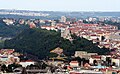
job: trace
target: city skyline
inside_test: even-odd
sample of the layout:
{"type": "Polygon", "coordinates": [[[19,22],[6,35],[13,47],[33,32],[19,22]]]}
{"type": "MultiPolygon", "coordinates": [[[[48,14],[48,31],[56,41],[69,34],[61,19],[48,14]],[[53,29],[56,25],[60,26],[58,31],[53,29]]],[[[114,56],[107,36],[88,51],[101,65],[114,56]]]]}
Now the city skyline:
{"type": "Polygon", "coordinates": [[[41,11],[120,11],[119,5],[120,1],[118,0],[113,0],[115,1],[111,0],[98,0],[100,1],[96,0],[89,0],[91,1],[85,0],[46,0],[42,1],[34,0],[27,0],[23,1],[15,0],[1,0],[0,9],[11,9],[22,10],[26,10],[41,11]]]}

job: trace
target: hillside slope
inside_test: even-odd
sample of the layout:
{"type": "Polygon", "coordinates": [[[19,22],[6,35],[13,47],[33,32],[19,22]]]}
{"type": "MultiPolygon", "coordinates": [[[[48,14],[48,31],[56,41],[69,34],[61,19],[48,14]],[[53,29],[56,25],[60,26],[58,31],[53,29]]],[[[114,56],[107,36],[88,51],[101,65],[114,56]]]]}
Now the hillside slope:
{"type": "Polygon", "coordinates": [[[25,25],[16,26],[18,25],[14,24],[16,25],[6,25],[2,20],[1,18],[0,20],[0,37],[13,37],[17,35],[23,31],[24,29],[28,29],[29,27],[25,25]]]}
{"type": "Polygon", "coordinates": [[[54,31],[50,31],[39,29],[29,29],[24,31],[16,37],[14,39],[5,41],[5,48],[13,48],[20,52],[23,52],[31,54],[38,57],[40,59],[47,58],[45,57],[49,56],[50,53],[49,52],[57,47],[63,48],[64,52],[65,55],[69,56],[74,55],[74,53],[77,49],[78,51],[80,50],[90,52],[96,52],[100,54],[104,54],[110,51],[107,49],[101,49],[99,48],[94,44],[90,41],[86,40],[87,39],[77,37],[73,35],[72,37],[74,38],[73,42],[71,42],[68,40],[64,39],[60,37],[60,33],[54,31]]]}

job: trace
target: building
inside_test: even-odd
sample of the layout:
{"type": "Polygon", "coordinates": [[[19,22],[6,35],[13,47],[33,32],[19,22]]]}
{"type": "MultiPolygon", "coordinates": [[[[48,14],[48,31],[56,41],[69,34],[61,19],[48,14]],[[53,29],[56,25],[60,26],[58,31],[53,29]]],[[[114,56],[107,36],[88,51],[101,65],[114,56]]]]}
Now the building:
{"type": "Polygon", "coordinates": [[[113,64],[114,62],[116,66],[119,67],[120,67],[120,59],[118,58],[119,59],[115,58],[112,58],[111,61],[113,64]]]}
{"type": "Polygon", "coordinates": [[[77,61],[71,61],[70,64],[71,67],[78,67],[79,66],[79,62],[77,61]]]}
{"type": "Polygon", "coordinates": [[[93,55],[99,55],[96,53],[88,53],[84,51],[75,51],[75,55],[73,56],[78,57],[88,59],[93,55]]]}
{"type": "Polygon", "coordinates": [[[65,23],[67,18],[65,16],[61,16],[61,22],[65,23]]]}
{"type": "Polygon", "coordinates": [[[117,32],[109,35],[109,39],[113,40],[120,41],[120,32],[117,32]]]}
{"type": "Polygon", "coordinates": [[[70,30],[66,29],[65,30],[61,30],[61,37],[65,38],[66,39],[71,39],[71,35],[70,30]]]}
{"type": "Polygon", "coordinates": [[[31,60],[26,60],[28,61],[22,61],[18,63],[21,65],[23,66],[21,67],[26,67],[30,65],[34,65],[35,63],[35,62],[31,60]]]}
{"type": "Polygon", "coordinates": [[[15,57],[14,53],[14,49],[1,49],[0,52],[0,58],[1,64],[3,64],[7,65],[20,62],[20,58],[16,55],[15,57]]]}

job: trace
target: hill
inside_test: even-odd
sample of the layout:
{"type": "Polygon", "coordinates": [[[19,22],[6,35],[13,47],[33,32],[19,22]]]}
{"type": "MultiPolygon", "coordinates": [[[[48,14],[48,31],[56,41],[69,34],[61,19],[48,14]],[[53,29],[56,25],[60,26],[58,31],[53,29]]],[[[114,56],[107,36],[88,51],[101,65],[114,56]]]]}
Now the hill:
{"type": "Polygon", "coordinates": [[[6,25],[2,20],[1,18],[0,20],[0,37],[13,37],[20,33],[25,29],[28,29],[29,27],[25,25],[17,26],[16,24],[14,25],[6,25]]]}
{"type": "Polygon", "coordinates": [[[15,49],[20,52],[24,52],[38,57],[40,59],[42,59],[48,57],[50,55],[50,51],[56,48],[57,47],[58,47],[62,48],[65,55],[69,56],[74,55],[74,52],[78,50],[78,51],[82,51],[81,50],[83,51],[92,52],[97,52],[99,54],[107,54],[105,53],[109,52],[109,50],[104,48],[105,49],[101,49],[99,48],[94,44],[90,41],[87,40],[83,38],[77,37],[74,35],[71,36],[75,39],[71,42],[69,40],[61,38],[60,35],[60,33],[55,31],[51,31],[39,29],[35,28],[37,29],[29,29],[24,31],[16,37],[10,40],[6,40],[5,43],[5,47],[3,48],[11,48],[15,49]]]}
{"type": "Polygon", "coordinates": [[[96,12],[91,12],[93,11],[89,12],[85,11],[87,12],[83,11],[73,12],[66,12],[62,11],[64,12],[60,11],[37,11],[23,10],[12,10],[0,9],[0,12],[5,14],[0,14],[0,17],[9,18],[14,18],[19,19],[20,18],[27,19],[31,18],[32,19],[58,19],[62,16],[74,17],[79,18],[95,17],[120,17],[120,13],[119,15],[120,12],[98,12],[100,11],[96,12]],[[19,14],[26,13],[37,13],[48,14],[50,15],[45,17],[43,16],[30,16],[22,15],[8,14],[8,13],[12,13],[10,12],[15,13],[21,13],[19,14]],[[7,12],[7,15],[6,13],[7,12]]]}

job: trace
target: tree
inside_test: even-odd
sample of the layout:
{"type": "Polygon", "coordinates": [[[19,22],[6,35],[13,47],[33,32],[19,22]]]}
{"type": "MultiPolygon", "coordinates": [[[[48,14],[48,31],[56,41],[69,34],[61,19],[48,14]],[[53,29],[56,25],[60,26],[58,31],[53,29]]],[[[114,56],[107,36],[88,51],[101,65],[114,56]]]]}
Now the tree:
{"type": "Polygon", "coordinates": [[[26,68],[24,67],[23,66],[22,73],[20,74],[27,74],[26,68]]]}
{"type": "Polygon", "coordinates": [[[1,71],[6,72],[7,68],[5,64],[4,63],[1,67],[1,71]]]}
{"type": "Polygon", "coordinates": [[[103,35],[101,38],[102,42],[105,38],[103,35]]]}
{"type": "Polygon", "coordinates": [[[8,72],[14,72],[12,71],[16,68],[22,67],[22,65],[13,63],[13,64],[8,65],[8,72]]]}
{"type": "Polygon", "coordinates": [[[113,61],[112,66],[116,66],[116,63],[114,62],[113,61]]]}
{"type": "Polygon", "coordinates": [[[94,67],[95,65],[96,67],[98,63],[95,59],[93,62],[94,67]]]}
{"type": "MultiPolygon", "coordinates": [[[[97,44],[93,44],[93,42],[83,38],[77,37],[74,33],[72,36],[73,40],[72,42],[67,39],[62,38],[60,34],[60,32],[52,31],[45,30],[41,29],[37,29],[37,28],[35,29],[31,29],[25,30],[16,37],[10,40],[6,40],[5,43],[4,48],[9,48],[16,49],[16,51],[23,53],[23,51],[29,55],[35,56],[36,58],[43,59],[48,58],[49,54],[52,58],[52,56],[56,56],[55,54],[51,54],[50,51],[58,47],[58,46],[63,49],[63,54],[64,54],[69,57],[70,56],[74,56],[75,51],[85,51],[89,53],[90,52],[92,52],[100,54],[105,54],[109,52],[109,50],[107,49],[101,49],[97,46],[95,45],[97,44]]],[[[32,57],[28,56],[26,56],[30,58],[32,57]]],[[[35,59],[34,57],[33,59],[35,59]]]]}

